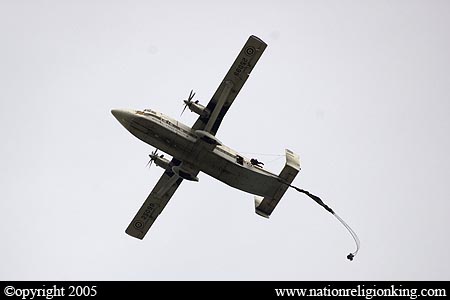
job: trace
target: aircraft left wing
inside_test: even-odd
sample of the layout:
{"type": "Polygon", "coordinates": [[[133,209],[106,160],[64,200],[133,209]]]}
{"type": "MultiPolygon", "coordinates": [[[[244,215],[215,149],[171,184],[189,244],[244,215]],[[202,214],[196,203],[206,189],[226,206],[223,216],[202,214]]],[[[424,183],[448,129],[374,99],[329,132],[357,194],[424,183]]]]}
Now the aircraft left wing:
{"type": "Polygon", "coordinates": [[[218,88],[206,107],[206,109],[211,113],[206,117],[200,116],[192,127],[192,129],[205,131],[215,136],[223,118],[246,81],[257,62],[267,46],[267,44],[256,36],[252,35],[249,38],[218,88]]]}
{"type": "MultiPolygon", "coordinates": [[[[177,175],[172,171],[172,167],[180,165],[182,161],[173,158],[169,165],[157,183],[132,221],[126,230],[126,234],[142,240],[158,216],[162,211],[177,189],[183,180],[184,179],[177,175]]],[[[194,175],[198,175],[198,171],[194,174],[194,175]]]]}

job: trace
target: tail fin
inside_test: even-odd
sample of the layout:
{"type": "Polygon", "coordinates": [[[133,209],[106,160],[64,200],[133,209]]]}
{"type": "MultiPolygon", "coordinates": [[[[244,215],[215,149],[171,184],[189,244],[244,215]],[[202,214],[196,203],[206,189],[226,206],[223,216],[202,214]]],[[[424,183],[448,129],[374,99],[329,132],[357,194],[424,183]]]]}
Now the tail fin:
{"type": "Polygon", "coordinates": [[[286,149],[285,151],[286,155],[286,163],[284,167],[279,176],[280,180],[280,184],[273,197],[271,198],[255,196],[255,212],[259,215],[268,218],[271,214],[288,188],[288,184],[291,184],[298,173],[300,169],[300,165],[299,156],[290,150],[286,149]]]}

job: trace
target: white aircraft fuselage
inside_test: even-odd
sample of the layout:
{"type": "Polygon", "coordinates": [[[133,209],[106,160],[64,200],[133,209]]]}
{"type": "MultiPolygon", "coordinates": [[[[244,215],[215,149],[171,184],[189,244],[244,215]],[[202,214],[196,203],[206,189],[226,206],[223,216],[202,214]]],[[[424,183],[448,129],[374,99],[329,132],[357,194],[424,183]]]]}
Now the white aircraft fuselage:
{"type": "MultiPolygon", "coordinates": [[[[259,166],[253,164],[246,158],[218,141],[212,144],[199,137],[193,129],[180,122],[153,110],[147,109],[143,111],[135,110],[112,110],[112,113],[127,130],[142,141],[182,161],[182,170],[188,173],[192,170],[199,170],[237,189],[256,195],[264,197],[272,197],[280,184],[279,177],[259,166]]],[[[196,181],[197,178],[185,178],[184,179],[196,181]]]]}
{"type": "Polygon", "coordinates": [[[199,115],[192,127],[187,126],[176,120],[150,109],[141,110],[124,110],[112,109],[112,113],[119,122],[132,134],[146,143],[172,156],[170,161],[155,151],[150,155],[150,161],[163,168],[164,172],[127,228],[126,233],[136,238],[143,239],[147,232],[173,195],[183,180],[199,181],[197,175],[201,171],[232,187],[255,195],[255,212],[259,215],[268,218],[271,214],[300,170],[299,156],[286,148],[286,163],[278,176],[264,169],[261,162],[254,159],[248,159],[222,144],[216,137],[217,132],[224,117],[268,44],[252,34],[248,39],[211,99],[206,106],[201,105],[198,100],[194,100],[195,94],[192,90],[185,102],[185,108],[199,115]]]}

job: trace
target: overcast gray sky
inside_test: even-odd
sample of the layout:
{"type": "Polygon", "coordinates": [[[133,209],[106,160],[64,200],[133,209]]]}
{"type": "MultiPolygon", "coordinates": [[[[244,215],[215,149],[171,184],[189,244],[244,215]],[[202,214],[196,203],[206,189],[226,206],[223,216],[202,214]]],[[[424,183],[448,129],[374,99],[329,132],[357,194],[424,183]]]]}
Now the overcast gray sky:
{"type": "MultiPolygon", "coordinates": [[[[450,124],[450,1],[230,1],[104,1],[0,1],[0,7],[0,133],[2,137],[0,185],[0,280],[450,280],[449,232],[450,124]],[[285,146],[300,154],[303,169],[293,183],[318,195],[349,223],[359,235],[363,247],[352,264],[344,258],[355,246],[350,236],[334,218],[308,198],[290,189],[268,221],[254,214],[253,196],[233,189],[201,173],[199,183],[184,182],[142,242],[130,237],[123,232],[163,172],[160,168],[145,169],[151,147],[131,136],[110,113],[111,108],[152,108],[179,119],[183,101],[193,88],[203,105],[208,102],[250,34],[261,38],[269,45],[224,120],[217,135],[220,140],[237,151],[283,154],[285,146]]],[[[283,158],[269,163],[274,157],[257,156],[277,174],[284,164],[283,158]]],[[[179,120],[191,126],[197,115],[187,112],[179,120]]]]}

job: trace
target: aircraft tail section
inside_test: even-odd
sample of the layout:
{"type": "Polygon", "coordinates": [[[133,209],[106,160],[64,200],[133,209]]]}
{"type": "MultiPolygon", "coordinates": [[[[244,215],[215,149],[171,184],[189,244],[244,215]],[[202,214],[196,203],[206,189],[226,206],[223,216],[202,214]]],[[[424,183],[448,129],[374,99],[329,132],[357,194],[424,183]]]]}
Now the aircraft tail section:
{"type": "Polygon", "coordinates": [[[290,150],[286,149],[285,151],[286,155],[286,163],[279,176],[280,180],[280,184],[272,198],[255,196],[255,212],[259,215],[268,218],[271,214],[285,193],[288,188],[288,184],[291,184],[298,173],[300,169],[300,165],[299,156],[290,150]]]}

